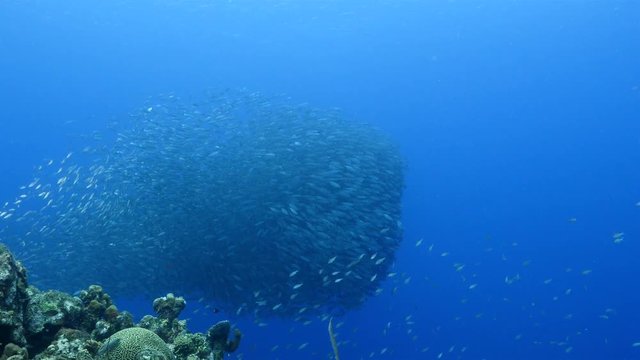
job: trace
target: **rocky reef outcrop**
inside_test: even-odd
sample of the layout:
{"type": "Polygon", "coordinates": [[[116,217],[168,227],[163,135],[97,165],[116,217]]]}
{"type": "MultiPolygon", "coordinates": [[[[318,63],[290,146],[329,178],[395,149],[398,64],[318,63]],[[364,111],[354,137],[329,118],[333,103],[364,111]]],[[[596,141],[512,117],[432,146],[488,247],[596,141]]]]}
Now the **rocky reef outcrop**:
{"type": "Polygon", "coordinates": [[[0,244],[0,343],[13,343],[19,345],[26,345],[24,322],[29,296],[27,292],[27,280],[26,269],[18,262],[4,245],[0,244]]]}
{"type": "Polygon", "coordinates": [[[145,315],[138,324],[134,323],[132,315],[126,311],[120,311],[102,287],[93,284],[75,296],[54,290],[42,291],[27,284],[27,271],[4,245],[0,243],[0,360],[65,360],[69,359],[90,360],[133,360],[141,357],[168,360],[221,360],[225,354],[235,351],[240,343],[241,333],[227,321],[222,321],[212,326],[206,334],[188,332],[186,320],[177,319],[186,305],[184,298],[171,294],[155,299],[152,305],[157,316],[145,315]]]}

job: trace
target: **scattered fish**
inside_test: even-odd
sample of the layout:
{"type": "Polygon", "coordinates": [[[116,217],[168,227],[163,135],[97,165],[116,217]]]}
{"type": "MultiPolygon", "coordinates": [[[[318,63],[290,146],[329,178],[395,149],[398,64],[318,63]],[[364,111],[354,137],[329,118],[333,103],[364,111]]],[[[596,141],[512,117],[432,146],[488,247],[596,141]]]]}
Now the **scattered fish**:
{"type": "Polygon", "coordinates": [[[615,233],[614,233],[612,237],[613,237],[613,241],[615,244],[619,244],[623,242],[624,240],[624,233],[622,232],[617,232],[615,233]]]}

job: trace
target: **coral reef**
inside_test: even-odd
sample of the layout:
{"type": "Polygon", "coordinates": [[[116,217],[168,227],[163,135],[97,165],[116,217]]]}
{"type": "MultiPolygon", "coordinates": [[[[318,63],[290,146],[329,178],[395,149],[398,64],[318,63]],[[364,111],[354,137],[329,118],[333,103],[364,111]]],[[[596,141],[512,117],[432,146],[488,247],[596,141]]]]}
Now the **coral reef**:
{"type": "Polygon", "coordinates": [[[223,321],[211,327],[207,334],[188,333],[186,321],[177,319],[186,305],[184,298],[171,294],[155,299],[152,305],[158,317],[147,315],[136,325],[131,314],[125,311],[119,311],[108,294],[100,286],[92,285],[73,296],[56,290],[42,291],[28,285],[26,271],[4,245],[0,243],[0,360],[72,360],[127,360],[131,359],[184,360],[199,360],[222,359],[225,353],[236,351],[242,334],[233,328],[234,338],[228,341],[232,328],[228,321],[223,321]]]}
{"type": "Polygon", "coordinates": [[[204,359],[208,357],[211,352],[211,349],[204,335],[199,333],[193,334],[185,333],[177,336],[173,343],[174,346],[173,351],[178,360],[204,359]]]}
{"type": "Polygon", "coordinates": [[[28,354],[27,350],[16,345],[12,343],[8,343],[5,347],[0,358],[0,360],[28,360],[28,354]]]}
{"type": "Polygon", "coordinates": [[[233,352],[238,348],[242,334],[238,329],[234,329],[234,336],[232,340],[228,340],[231,330],[231,325],[229,321],[220,321],[209,329],[207,337],[212,350],[213,360],[222,360],[225,352],[233,352]]]}
{"type": "Polygon", "coordinates": [[[131,314],[125,311],[120,313],[117,308],[113,303],[109,295],[105,293],[101,286],[92,285],[86,290],[80,291],[78,295],[82,302],[84,315],[81,328],[91,333],[93,337],[98,339],[103,340],[118,331],[126,328],[134,326],[131,314]]]}
{"type": "Polygon", "coordinates": [[[171,292],[164,297],[158,298],[154,300],[153,305],[153,309],[159,316],[161,318],[169,320],[173,320],[177,318],[186,305],[186,301],[181,297],[176,297],[171,292]]]}
{"type": "Polygon", "coordinates": [[[29,296],[29,300],[24,320],[24,323],[29,346],[38,352],[44,348],[54,340],[58,331],[64,327],[71,328],[82,318],[82,305],[80,300],[62,292],[54,291],[41,292],[33,287],[29,287],[28,292],[29,296]]]}
{"type": "Polygon", "coordinates": [[[158,298],[154,300],[153,305],[154,310],[158,314],[158,318],[148,315],[143,317],[140,322],[139,326],[150,330],[156,333],[166,342],[172,342],[177,336],[186,332],[186,321],[177,319],[180,313],[186,306],[186,301],[181,297],[175,297],[171,292],[164,297],[158,298]]]}
{"type": "Polygon", "coordinates": [[[27,280],[26,269],[17,261],[3,244],[0,244],[0,344],[12,342],[21,345],[26,344],[26,341],[23,321],[29,300],[27,292],[27,280]]]}
{"type": "Polygon", "coordinates": [[[34,358],[38,360],[70,360],[74,359],[87,360],[93,359],[90,349],[95,352],[95,344],[91,342],[89,338],[81,337],[75,338],[72,336],[66,337],[72,334],[60,334],[46,349],[34,358]]]}
{"type": "Polygon", "coordinates": [[[142,358],[161,360],[172,360],[174,357],[172,352],[167,345],[158,335],[151,331],[140,327],[134,327],[118,331],[107,339],[102,345],[98,351],[97,360],[136,360],[142,358]]]}

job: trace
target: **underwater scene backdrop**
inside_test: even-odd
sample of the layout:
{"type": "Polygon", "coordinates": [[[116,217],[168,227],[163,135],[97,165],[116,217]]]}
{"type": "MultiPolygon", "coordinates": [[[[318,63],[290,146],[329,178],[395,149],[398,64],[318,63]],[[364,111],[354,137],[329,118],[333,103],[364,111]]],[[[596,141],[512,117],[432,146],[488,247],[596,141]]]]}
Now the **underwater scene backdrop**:
{"type": "Polygon", "coordinates": [[[31,285],[73,293],[97,283],[138,320],[154,311],[151,300],[173,293],[187,299],[180,318],[188,320],[189,331],[202,332],[225,318],[243,332],[242,343],[229,359],[336,359],[327,327],[332,328],[341,359],[640,359],[640,291],[638,287],[640,244],[640,4],[628,1],[242,1],[62,1],[8,0],[0,2],[0,239],[27,268],[31,285]]]}

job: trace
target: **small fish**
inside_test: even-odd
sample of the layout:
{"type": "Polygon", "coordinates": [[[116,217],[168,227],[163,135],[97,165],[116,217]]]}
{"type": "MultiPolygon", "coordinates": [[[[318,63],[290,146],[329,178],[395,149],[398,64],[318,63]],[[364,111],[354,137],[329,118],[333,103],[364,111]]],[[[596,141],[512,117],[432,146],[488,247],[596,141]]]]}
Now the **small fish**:
{"type": "Polygon", "coordinates": [[[335,256],[333,257],[328,260],[328,264],[331,264],[336,260],[337,256],[335,256]]]}
{"type": "Polygon", "coordinates": [[[613,240],[614,244],[619,244],[623,242],[624,240],[624,233],[622,232],[618,232],[613,234],[613,240]]]}
{"type": "Polygon", "coordinates": [[[300,270],[296,270],[292,271],[289,275],[289,277],[292,277],[296,275],[299,271],[300,270]]]}
{"type": "Polygon", "coordinates": [[[303,286],[303,283],[300,283],[293,285],[293,289],[296,290],[303,286]]]}
{"type": "Polygon", "coordinates": [[[477,286],[477,284],[472,284],[467,288],[470,290],[472,290],[476,288],[477,286]]]}
{"type": "Polygon", "coordinates": [[[416,242],[415,246],[418,247],[423,243],[423,239],[422,238],[420,239],[416,242]]]}
{"type": "Polygon", "coordinates": [[[120,339],[115,339],[109,338],[98,350],[98,355],[101,356],[107,356],[116,348],[120,345],[120,339]]]}

